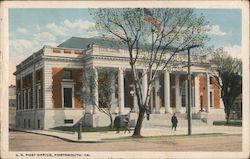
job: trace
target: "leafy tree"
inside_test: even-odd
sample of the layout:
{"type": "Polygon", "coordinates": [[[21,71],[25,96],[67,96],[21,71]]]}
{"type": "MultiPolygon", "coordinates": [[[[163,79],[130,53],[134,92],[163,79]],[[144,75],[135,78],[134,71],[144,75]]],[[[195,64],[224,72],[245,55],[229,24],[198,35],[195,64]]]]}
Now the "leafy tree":
{"type": "Polygon", "coordinates": [[[94,69],[92,68],[85,68],[82,80],[83,87],[82,94],[82,98],[84,102],[85,106],[89,107],[92,106],[96,107],[97,109],[108,116],[110,120],[110,127],[113,127],[113,121],[111,109],[112,94],[114,93],[114,89],[110,89],[112,88],[112,78],[115,78],[116,72],[114,69],[110,68],[98,68],[98,81],[96,81],[96,73],[94,69]],[[97,86],[98,88],[98,93],[99,101],[97,104],[95,98],[95,93],[94,91],[97,86]]]}
{"type": "Polygon", "coordinates": [[[217,49],[212,60],[212,61],[215,65],[214,64],[214,69],[217,73],[219,77],[220,78],[217,78],[218,83],[221,89],[221,94],[225,109],[227,124],[229,123],[230,119],[231,110],[233,109],[233,106],[236,99],[242,92],[242,61],[236,58],[234,58],[229,55],[221,49],[217,49]]]}
{"type": "Polygon", "coordinates": [[[203,16],[197,17],[194,13],[192,9],[162,9],[156,8],[152,9],[138,8],[109,9],[105,8],[106,9],[91,9],[90,12],[94,17],[96,21],[96,29],[101,33],[114,40],[119,42],[127,47],[129,57],[129,61],[133,75],[133,79],[135,87],[135,96],[136,94],[139,108],[139,113],[133,136],[136,137],[141,137],[141,128],[145,113],[147,114],[149,120],[150,110],[150,96],[152,89],[152,85],[157,77],[165,70],[170,68],[171,61],[176,53],[187,49],[192,45],[202,45],[207,38],[206,31],[207,22],[205,21],[203,16]],[[143,84],[147,75],[146,87],[143,87],[143,84]],[[139,68],[147,68],[142,72],[139,68]]]}

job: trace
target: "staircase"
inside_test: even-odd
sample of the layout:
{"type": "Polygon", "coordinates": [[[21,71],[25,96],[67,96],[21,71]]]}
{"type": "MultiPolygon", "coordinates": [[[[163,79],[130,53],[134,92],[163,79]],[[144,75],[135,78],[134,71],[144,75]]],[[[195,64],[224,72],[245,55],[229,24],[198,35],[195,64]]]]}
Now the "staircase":
{"type": "MultiPolygon", "coordinates": [[[[143,122],[143,127],[148,128],[156,128],[167,127],[171,127],[172,124],[171,121],[172,114],[151,114],[150,116],[150,120],[148,120],[145,118],[143,122]]],[[[176,114],[178,121],[178,127],[187,127],[188,123],[187,117],[186,114],[178,114],[178,113],[176,114]]],[[[208,126],[208,125],[204,120],[198,119],[192,119],[191,123],[193,127],[194,126],[208,126]]]]}

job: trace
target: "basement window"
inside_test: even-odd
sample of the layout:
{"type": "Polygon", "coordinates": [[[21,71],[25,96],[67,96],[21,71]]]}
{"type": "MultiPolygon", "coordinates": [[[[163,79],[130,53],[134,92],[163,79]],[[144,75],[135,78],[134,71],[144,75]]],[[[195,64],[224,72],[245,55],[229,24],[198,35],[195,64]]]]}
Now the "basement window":
{"type": "Polygon", "coordinates": [[[73,124],[73,119],[64,119],[64,124],[73,124]]]}

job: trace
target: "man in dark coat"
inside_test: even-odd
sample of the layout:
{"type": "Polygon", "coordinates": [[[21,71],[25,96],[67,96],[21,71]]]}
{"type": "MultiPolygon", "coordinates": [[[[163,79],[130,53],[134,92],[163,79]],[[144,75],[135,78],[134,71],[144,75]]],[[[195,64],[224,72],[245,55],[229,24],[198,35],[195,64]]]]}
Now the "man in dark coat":
{"type": "Polygon", "coordinates": [[[114,122],[114,126],[116,129],[116,133],[119,133],[120,131],[120,117],[118,114],[115,118],[114,122]]]}
{"type": "Polygon", "coordinates": [[[130,134],[129,123],[129,116],[127,114],[124,119],[125,129],[124,133],[126,133],[127,130],[130,134]]]}
{"type": "Polygon", "coordinates": [[[172,125],[172,131],[174,127],[175,129],[176,132],[177,123],[178,123],[177,117],[175,115],[175,113],[174,113],[171,119],[172,125]]]}

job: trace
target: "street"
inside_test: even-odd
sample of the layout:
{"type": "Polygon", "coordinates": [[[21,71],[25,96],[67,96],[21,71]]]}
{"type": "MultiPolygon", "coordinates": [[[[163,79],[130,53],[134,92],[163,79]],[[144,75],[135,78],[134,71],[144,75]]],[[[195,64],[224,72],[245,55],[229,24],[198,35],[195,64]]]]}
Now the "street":
{"type": "Polygon", "coordinates": [[[166,137],[152,138],[130,139],[114,140],[106,141],[103,143],[76,143],[64,141],[56,138],[47,136],[15,131],[11,131],[9,136],[10,140],[9,145],[11,151],[234,151],[234,152],[242,150],[242,136],[237,134],[225,135],[215,135],[185,136],[176,136],[166,137]]]}

